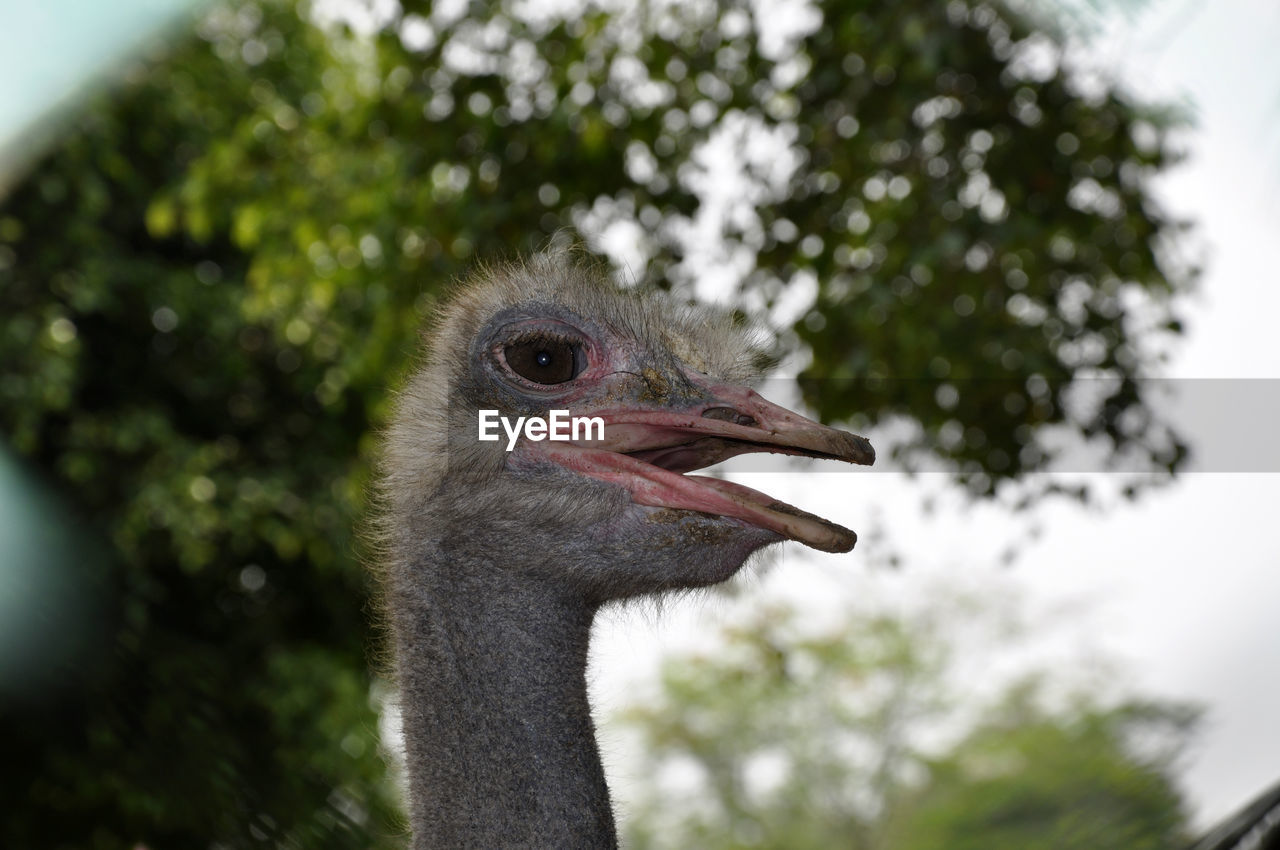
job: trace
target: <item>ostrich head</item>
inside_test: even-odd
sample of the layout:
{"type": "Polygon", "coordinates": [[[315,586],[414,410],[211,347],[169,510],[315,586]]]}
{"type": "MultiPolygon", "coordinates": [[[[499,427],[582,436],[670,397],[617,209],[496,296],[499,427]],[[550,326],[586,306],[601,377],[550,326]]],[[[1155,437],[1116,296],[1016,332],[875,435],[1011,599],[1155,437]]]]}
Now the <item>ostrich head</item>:
{"type": "Polygon", "coordinates": [[[661,297],[620,290],[595,271],[553,254],[483,273],[461,289],[441,312],[429,337],[427,359],[403,392],[388,441],[386,476],[393,550],[411,558],[427,545],[564,587],[593,602],[719,582],[731,576],[754,550],[788,538],[825,551],[848,551],[857,539],[851,531],[739,485],[689,473],[740,453],[768,451],[872,464],[875,454],[866,439],[822,425],[770,403],[745,386],[760,359],[761,343],[750,329],[711,309],[675,305],[661,297]],[[492,441],[479,440],[478,412],[492,409],[513,424],[520,417],[546,417],[553,410],[604,420],[603,439],[534,440],[521,436],[510,450],[507,432],[492,441]]]}
{"type": "Polygon", "coordinates": [[[385,537],[388,551],[386,601],[396,652],[414,847],[610,847],[617,841],[612,809],[594,735],[585,679],[591,625],[597,608],[610,600],[713,584],[731,576],[755,549],[789,538],[832,552],[852,548],[854,533],[744,487],[687,473],[745,451],[783,452],[870,463],[874,454],[865,439],[812,422],[762,399],[744,386],[759,348],[752,335],[721,314],[620,290],[562,255],[546,255],[482,274],[457,290],[429,332],[427,358],[400,396],[384,452],[385,537]],[[479,439],[480,411],[495,411],[510,422],[558,411],[602,420],[604,428],[571,440],[479,439]]]}

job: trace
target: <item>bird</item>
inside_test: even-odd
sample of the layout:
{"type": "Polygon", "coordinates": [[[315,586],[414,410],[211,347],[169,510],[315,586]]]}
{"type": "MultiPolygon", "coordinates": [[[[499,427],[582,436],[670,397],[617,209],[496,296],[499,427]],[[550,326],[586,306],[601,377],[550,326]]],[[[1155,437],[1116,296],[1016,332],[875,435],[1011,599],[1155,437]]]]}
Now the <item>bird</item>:
{"type": "Polygon", "coordinates": [[[821,424],[766,400],[751,388],[768,337],[725,310],[677,302],[667,293],[616,284],[605,268],[560,248],[478,269],[443,299],[423,332],[423,353],[397,393],[384,435],[379,480],[382,589],[402,722],[407,803],[413,850],[447,847],[614,848],[618,836],[588,700],[586,673],[591,623],[602,606],[713,585],[733,576],[754,552],[789,539],[829,553],[853,549],[855,532],[736,483],[687,473],[746,452],[770,452],[872,464],[876,453],[866,438],[821,424]],[[601,423],[568,439],[549,439],[544,426],[554,410],[601,423]],[[483,412],[527,425],[512,439],[480,439],[483,412]]]}

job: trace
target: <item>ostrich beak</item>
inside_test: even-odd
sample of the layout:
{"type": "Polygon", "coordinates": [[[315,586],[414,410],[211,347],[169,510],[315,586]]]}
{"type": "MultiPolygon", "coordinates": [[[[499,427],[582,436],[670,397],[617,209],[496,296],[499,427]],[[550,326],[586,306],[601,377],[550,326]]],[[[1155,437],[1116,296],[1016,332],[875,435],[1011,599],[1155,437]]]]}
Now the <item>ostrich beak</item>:
{"type": "Polygon", "coordinates": [[[651,462],[661,459],[663,468],[685,471],[701,468],[739,454],[761,452],[798,455],[838,460],[861,465],[873,465],[876,453],[867,438],[819,423],[767,400],[748,387],[700,382],[710,401],[680,410],[639,407],[598,413],[605,422],[605,440],[593,442],[593,446],[640,456],[651,462]]]}
{"type": "Polygon", "coordinates": [[[683,474],[740,454],[762,452],[809,456],[872,465],[876,452],[866,438],[819,423],[770,402],[750,388],[710,382],[700,375],[688,378],[699,391],[699,402],[674,409],[654,402],[638,401],[635,405],[590,412],[605,422],[604,439],[565,444],[543,443],[541,451],[561,465],[588,476],[624,486],[637,504],[697,511],[734,518],[824,551],[841,552],[852,550],[857,538],[853,531],[779,501],[759,491],[716,478],[683,474]]]}

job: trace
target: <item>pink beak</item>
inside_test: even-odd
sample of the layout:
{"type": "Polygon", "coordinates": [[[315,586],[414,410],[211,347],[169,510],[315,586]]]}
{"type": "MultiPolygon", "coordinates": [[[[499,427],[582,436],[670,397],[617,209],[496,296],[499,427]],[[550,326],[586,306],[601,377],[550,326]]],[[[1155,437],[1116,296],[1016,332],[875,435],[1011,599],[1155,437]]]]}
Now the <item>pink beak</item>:
{"type": "Polygon", "coordinates": [[[864,437],[820,424],[772,403],[747,387],[711,383],[701,376],[689,378],[710,400],[677,411],[642,405],[589,412],[605,421],[604,439],[566,443],[540,443],[537,451],[577,473],[624,486],[637,504],[688,510],[731,517],[823,551],[842,552],[852,550],[857,538],[853,531],[781,502],[755,490],[716,478],[682,474],[743,453],[764,452],[826,458],[864,465],[873,464],[876,452],[864,437]]]}

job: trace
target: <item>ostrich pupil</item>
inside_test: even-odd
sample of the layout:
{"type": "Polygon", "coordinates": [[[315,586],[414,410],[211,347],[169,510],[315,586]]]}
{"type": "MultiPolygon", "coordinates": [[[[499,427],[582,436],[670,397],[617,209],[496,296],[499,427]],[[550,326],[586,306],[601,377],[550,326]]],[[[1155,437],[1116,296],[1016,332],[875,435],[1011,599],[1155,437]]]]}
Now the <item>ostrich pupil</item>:
{"type": "Polygon", "coordinates": [[[566,382],[574,378],[581,371],[578,354],[579,347],[568,340],[533,339],[514,342],[505,346],[504,355],[508,365],[515,373],[528,380],[543,385],[552,385],[566,382]]]}

